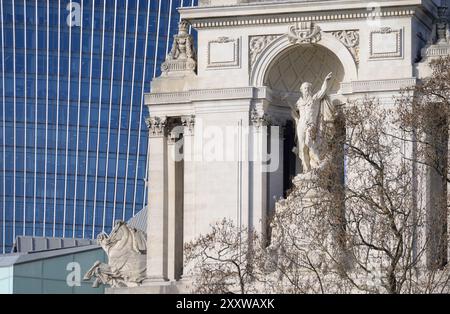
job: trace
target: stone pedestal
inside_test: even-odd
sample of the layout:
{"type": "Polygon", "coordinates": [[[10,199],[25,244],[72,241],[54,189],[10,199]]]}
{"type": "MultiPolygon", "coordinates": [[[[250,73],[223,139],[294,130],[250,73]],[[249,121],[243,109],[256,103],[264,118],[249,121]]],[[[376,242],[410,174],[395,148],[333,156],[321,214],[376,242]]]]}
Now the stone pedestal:
{"type": "Polygon", "coordinates": [[[293,180],[294,189],[298,193],[302,195],[302,201],[307,205],[313,204],[317,200],[327,191],[320,190],[317,185],[318,184],[317,180],[317,174],[313,172],[309,172],[309,173],[297,175],[293,180]]]}

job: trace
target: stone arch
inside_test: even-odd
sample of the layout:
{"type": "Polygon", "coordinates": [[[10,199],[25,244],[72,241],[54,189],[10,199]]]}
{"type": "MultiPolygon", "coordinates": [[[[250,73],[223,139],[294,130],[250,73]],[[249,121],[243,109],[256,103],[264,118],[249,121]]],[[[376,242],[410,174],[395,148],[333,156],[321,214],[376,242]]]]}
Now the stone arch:
{"type": "MultiPolygon", "coordinates": [[[[255,62],[250,74],[250,85],[259,87],[266,85],[266,75],[275,60],[287,50],[294,47],[307,45],[312,46],[309,44],[299,45],[293,44],[290,42],[287,35],[283,35],[272,42],[265,48],[255,62]]],[[[338,39],[331,35],[326,33],[322,33],[322,39],[317,43],[314,46],[324,47],[333,53],[342,64],[344,73],[341,82],[350,82],[356,80],[358,75],[356,62],[349,51],[338,39]]]]}
{"type": "Polygon", "coordinates": [[[336,55],[331,50],[318,45],[296,45],[287,48],[276,57],[266,71],[264,82],[264,86],[270,87],[272,91],[283,93],[298,93],[302,83],[307,82],[312,83],[314,91],[318,91],[322,86],[324,78],[331,72],[333,76],[328,90],[329,94],[336,94],[340,89],[340,84],[343,80],[345,75],[344,67],[336,55]]]}

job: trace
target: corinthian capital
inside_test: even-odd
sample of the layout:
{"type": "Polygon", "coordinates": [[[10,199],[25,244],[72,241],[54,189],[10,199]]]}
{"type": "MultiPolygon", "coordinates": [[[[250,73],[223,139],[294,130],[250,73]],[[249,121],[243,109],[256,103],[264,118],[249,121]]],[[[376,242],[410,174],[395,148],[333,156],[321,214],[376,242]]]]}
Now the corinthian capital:
{"type": "Polygon", "coordinates": [[[185,129],[185,135],[192,135],[194,134],[195,122],[195,116],[193,115],[189,116],[183,116],[181,120],[182,122],[182,124],[185,129]]]}
{"type": "Polygon", "coordinates": [[[250,119],[251,121],[253,126],[258,130],[263,126],[267,126],[271,124],[271,120],[269,116],[266,113],[258,111],[257,109],[253,108],[250,113],[250,119]]]}
{"type": "Polygon", "coordinates": [[[147,127],[149,128],[149,136],[152,137],[161,137],[166,135],[167,119],[166,117],[148,117],[146,120],[147,127]]]}

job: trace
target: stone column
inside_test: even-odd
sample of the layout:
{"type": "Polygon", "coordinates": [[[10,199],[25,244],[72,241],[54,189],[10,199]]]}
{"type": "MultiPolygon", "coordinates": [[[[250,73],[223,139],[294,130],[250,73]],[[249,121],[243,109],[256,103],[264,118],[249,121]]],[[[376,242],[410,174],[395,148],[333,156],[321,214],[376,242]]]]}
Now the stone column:
{"type": "MultiPolygon", "coordinates": [[[[284,168],[283,164],[284,158],[284,137],[285,127],[280,125],[284,123],[282,123],[278,123],[278,139],[274,133],[276,130],[275,128],[271,128],[269,147],[271,157],[272,157],[271,164],[271,170],[268,174],[269,178],[268,187],[269,185],[268,202],[268,210],[267,214],[269,219],[273,216],[276,202],[282,197],[284,196],[284,168]],[[273,158],[276,153],[278,153],[278,159],[277,161],[273,158]],[[278,162],[278,169],[275,170],[275,162],[278,162]],[[274,142],[276,140],[279,142],[274,142]]],[[[289,152],[293,155],[295,153],[289,152]]]]}
{"type": "Polygon", "coordinates": [[[195,172],[194,149],[194,140],[195,116],[190,116],[188,117],[183,117],[182,122],[184,129],[183,137],[184,139],[183,145],[184,149],[184,214],[185,242],[188,242],[194,239],[196,235],[195,228],[195,191],[195,172]]]}
{"type": "MultiPolygon", "coordinates": [[[[194,143],[195,138],[194,134],[195,124],[195,116],[182,117],[182,124],[184,128],[183,138],[184,140],[183,144],[184,152],[184,189],[183,187],[184,196],[183,203],[184,207],[183,218],[184,218],[183,225],[184,232],[183,239],[184,243],[187,243],[195,239],[196,235],[196,223],[195,192],[195,159],[194,143]]],[[[183,279],[189,279],[189,269],[183,269],[183,279]]]]}
{"type": "Polygon", "coordinates": [[[149,180],[148,189],[148,205],[147,238],[147,276],[149,281],[168,281],[168,275],[167,263],[168,253],[168,215],[168,199],[167,176],[168,178],[166,117],[151,117],[146,120],[149,130],[149,147],[148,151],[149,165],[148,176],[149,180]]]}
{"type": "Polygon", "coordinates": [[[268,200],[268,173],[264,169],[264,164],[268,151],[268,120],[267,115],[254,109],[251,112],[252,131],[251,134],[252,147],[251,160],[252,181],[251,216],[250,226],[256,231],[266,237],[266,228],[268,200]]]}
{"type": "Polygon", "coordinates": [[[168,226],[168,274],[169,280],[178,280],[181,278],[183,263],[183,188],[184,184],[183,173],[183,153],[182,144],[183,146],[182,130],[182,126],[177,126],[170,132],[168,140],[168,226]]]}

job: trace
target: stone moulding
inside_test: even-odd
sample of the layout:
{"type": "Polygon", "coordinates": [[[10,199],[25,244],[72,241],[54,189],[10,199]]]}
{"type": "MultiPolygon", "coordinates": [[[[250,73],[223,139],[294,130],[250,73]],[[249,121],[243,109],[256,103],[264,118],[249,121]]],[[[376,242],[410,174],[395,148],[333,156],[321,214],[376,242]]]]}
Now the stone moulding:
{"type": "Polygon", "coordinates": [[[195,101],[220,100],[249,99],[258,98],[261,93],[261,89],[250,87],[245,87],[241,88],[212,89],[199,90],[195,90],[184,92],[167,93],[151,94],[147,95],[145,101],[146,105],[170,104],[181,103],[189,103],[195,101]]]}
{"type": "MultiPolygon", "coordinates": [[[[263,99],[272,100],[277,94],[269,88],[265,87],[244,87],[242,88],[214,89],[208,90],[195,90],[184,92],[166,93],[150,94],[146,95],[145,102],[147,106],[171,104],[187,104],[198,101],[221,100],[252,99],[263,99]]],[[[394,91],[416,85],[417,78],[407,78],[405,79],[377,80],[365,81],[357,81],[341,83],[341,93],[347,94],[376,91],[394,91]]],[[[156,121],[152,120],[152,118],[148,118],[147,125],[155,127],[160,126],[164,118],[155,117],[156,121]]]]}
{"type": "Polygon", "coordinates": [[[161,69],[163,73],[176,72],[194,72],[196,68],[196,63],[195,61],[191,59],[192,60],[173,60],[167,61],[162,64],[161,69]]]}
{"type": "Polygon", "coordinates": [[[346,94],[361,93],[383,91],[396,91],[416,85],[418,79],[414,78],[408,78],[404,79],[396,79],[384,80],[362,81],[357,81],[346,83],[341,83],[341,93],[345,95],[346,94]]]}
{"type": "MultiPolygon", "coordinates": [[[[321,14],[317,14],[297,16],[288,16],[284,15],[274,16],[236,17],[210,19],[192,20],[191,22],[193,27],[197,29],[207,28],[228,27],[234,27],[254,25],[263,25],[286,24],[300,22],[305,22],[309,21],[313,22],[324,21],[345,20],[349,20],[373,18],[373,13],[366,11],[360,11],[356,12],[337,13],[321,14]]],[[[392,10],[383,10],[379,13],[378,17],[388,17],[411,16],[417,13],[415,9],[400,9],[396,10],[390,9],[392,10]]]]}
{"type": "Polygon", "coordinates": [[[444,46],[434,46],[426,48],[423,53],[423,57],[428,58],[437,57],[441,56],[450,55],[450,44],[448,44],[444,46]]]}

